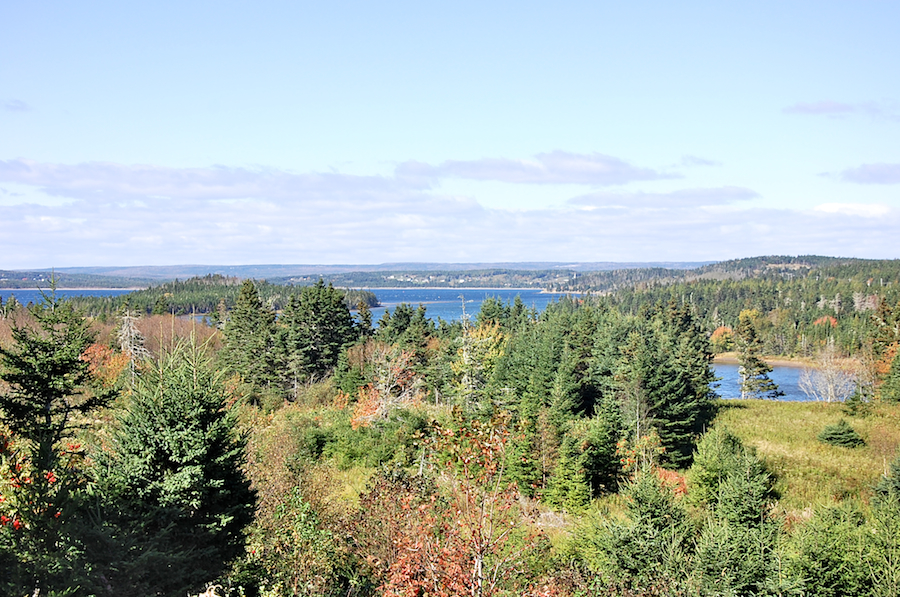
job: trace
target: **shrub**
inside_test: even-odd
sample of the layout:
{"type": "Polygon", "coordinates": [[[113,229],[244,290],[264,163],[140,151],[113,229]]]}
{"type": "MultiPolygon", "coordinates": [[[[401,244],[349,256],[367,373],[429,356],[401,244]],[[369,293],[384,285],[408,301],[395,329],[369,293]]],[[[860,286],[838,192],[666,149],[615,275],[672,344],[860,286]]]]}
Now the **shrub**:
{"type": "Polygon", "coordinates": [[[837,424],[826,426],[817,437],[818,440],[824,443],[840,447],[853,448],[865,445],[864,439],[842,418],[837,424]]]}

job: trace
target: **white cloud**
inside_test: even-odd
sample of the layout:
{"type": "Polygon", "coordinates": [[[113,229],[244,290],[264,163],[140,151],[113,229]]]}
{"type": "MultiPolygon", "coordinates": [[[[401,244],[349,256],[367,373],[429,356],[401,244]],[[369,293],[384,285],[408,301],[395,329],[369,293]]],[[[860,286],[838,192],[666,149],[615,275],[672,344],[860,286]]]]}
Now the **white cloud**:
{"type": "Polygon", "coordinates": [[[840,214],[870,218],[883,216],[888,214],[892,211],[889,206],[884,204],[835,203],[826,203],[814,207],[815,211],[833,214],[840,214]]]}
{"type": "Polygon", "coordinates": [[[537,154],[533,160],[518,160],[502,158],[488,158],[466,161],[447,161],[437,166],[412,161],[401,164],[397,169],[397,176],[413,179],[459,178],[484,181],[488,180],[522,184],[582,184],[606,186],[624,184],[628,182],[680,178],[677,174],[664,173],[648,168],[634,166],[618,158],[598,153],[586,154],[577,154],[561,151],[537,154]]]}
{"type": "Polygon", "coordinates": [[[4,110],[15,112],[23,112],[28,111],[31,109],[29,105],[22,101],[17,99],[8,99],[0,102],[0,106],[2,106],[4,110]]]}
{"type": "Polygon", "coordinates": [[[666,193],[633,192],[627,193],[598,192],[569,199],[570,204],[582,206],[586,208],[642,208],[665,209],[722,205],[731,204],[738,201],[745,201],[758,198],[758,194],[752,190],[740,187],[709,188],[684,189],[666,193]]]}
{"type": "Polygon", "coordinates": [[[845,181],[863,184],[900,184],[900,164],[879,163],[877,164],[864,164],[855,168],[845,170],[840,174],[840,178],[845,181]]]}

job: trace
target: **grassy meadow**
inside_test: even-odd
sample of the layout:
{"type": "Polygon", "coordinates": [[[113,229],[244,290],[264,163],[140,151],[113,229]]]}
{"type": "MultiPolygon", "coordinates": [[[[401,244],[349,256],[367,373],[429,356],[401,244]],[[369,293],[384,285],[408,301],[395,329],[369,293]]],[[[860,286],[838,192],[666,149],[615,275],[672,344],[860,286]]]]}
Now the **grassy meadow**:
{"type": "Polygon", "coordinates": [[[780,495],[780,505],[789,514],[799,515],[813,505],[835,503],[857,495],[865,502],[871,497],[873,486],[887,470],[890,463],[897,455],[900,444],[900,405],[873,405],[864,416],[848,416],[842,404],[815,402],[786,402],[763,400],[721,400],[716,424],[726,426],[748,446],[753,447],[777,478],[776,489],[780,495]],[[825,426],[837,423],[842,417],[866,440],[866,445],[856,448],[845,448],[828,445],[818,440],[817,436],[825,426]]]}

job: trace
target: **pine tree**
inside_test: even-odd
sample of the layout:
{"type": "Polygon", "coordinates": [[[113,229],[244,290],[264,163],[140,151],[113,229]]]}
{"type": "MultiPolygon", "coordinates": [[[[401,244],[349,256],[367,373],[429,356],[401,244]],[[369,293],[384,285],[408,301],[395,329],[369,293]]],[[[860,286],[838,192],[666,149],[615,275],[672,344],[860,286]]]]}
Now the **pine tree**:
{"type": "Polygon", "coordinates": [[[105,527],[95,553],[108,555],[109,559],[95,564],[116,593],[127,594],[182,596],[219,577],[228,563],[243,553],[245,528],[252,520],[256,497],[242,471],[245,442],[235,433],[235,418],[225,409],[226,393],[202,348],[186,342],[163,354],[155,365],[140,377],[123,416],[113,433],[110,451],[99,454],[95,473],[100,490],[105,527]]]}

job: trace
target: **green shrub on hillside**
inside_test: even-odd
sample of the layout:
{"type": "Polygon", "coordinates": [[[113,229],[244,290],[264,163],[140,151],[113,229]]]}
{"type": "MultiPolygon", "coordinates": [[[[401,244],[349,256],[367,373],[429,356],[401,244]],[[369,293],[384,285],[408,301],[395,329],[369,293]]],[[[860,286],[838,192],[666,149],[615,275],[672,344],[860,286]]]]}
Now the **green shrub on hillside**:
{"type": "Polygon", "coordinates": [[[840,447],[853,448],[865,445],[865,441],[843,418],[836,424],[826,426],[817,437],[818,441],[840,447]]]}

